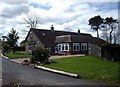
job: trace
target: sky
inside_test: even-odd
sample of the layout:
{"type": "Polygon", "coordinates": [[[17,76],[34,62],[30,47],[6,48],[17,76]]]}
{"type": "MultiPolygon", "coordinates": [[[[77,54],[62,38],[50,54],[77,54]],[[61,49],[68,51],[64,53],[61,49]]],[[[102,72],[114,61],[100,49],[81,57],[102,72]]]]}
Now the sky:
{"type": "Polygon", "coordinates": [[[53,25],[55,30],[66,31],[77,32],[79,28],[80,30],[80,32],[83,33],[88,33],[95,37],[97,36],[95,31],[94,31],[90,29],[91,27],[87,24],[89,23],[88,20],[93,17],[99,15],[103,18],[109,17],[113,17],[114,19],[118,19],[118,1],[120,0],[91,0],[93,1],[87,0],[9,0],[0,0],[0,34],[3,35],[8,35],[8,34],[11,30],[13,28],[17,31],[20,38],[18,41],[18,43],[25,39],[29,30],[28,24],[25,23],[24,18],[26,18],[26,15],[29,14],[34,14],[39,17],[40,17],[37,28],[42,29],[50,29],[51,25],[53,25]]]}

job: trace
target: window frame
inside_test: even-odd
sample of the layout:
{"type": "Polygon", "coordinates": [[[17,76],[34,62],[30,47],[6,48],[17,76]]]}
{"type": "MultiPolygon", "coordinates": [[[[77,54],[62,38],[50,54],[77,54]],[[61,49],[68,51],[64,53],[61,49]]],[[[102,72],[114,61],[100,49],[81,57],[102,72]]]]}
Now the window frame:
{"type": "Polygon", "coordinates": [[[58,44],[58,45],[57,48],[58,46],[58,51],[69,51],[69,43],[60,43],[62,44],[58,44]],[[66,50],[66,48],[67,48],[67,49],[66,50]]]}
{"type": "Polygon", "coordinates": [[[88,50],[88,46],[87,43],[81,43],[81,51],[85,51],[88,50]]]}
{"type": "Polygon", "coordinates": [[[73,51],[80,51],[80,43],[73,43],[73,51]],[[74,48],[75,46],[75,50],[74,48]]]}

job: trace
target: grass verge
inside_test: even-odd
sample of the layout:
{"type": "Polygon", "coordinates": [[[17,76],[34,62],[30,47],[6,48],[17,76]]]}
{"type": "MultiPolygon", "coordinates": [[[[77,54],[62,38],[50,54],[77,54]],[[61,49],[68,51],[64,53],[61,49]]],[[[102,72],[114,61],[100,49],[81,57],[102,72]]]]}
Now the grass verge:
{"type": "Polygon", "coordinates": [[[59,59],[53,59],[52,62],[54,63],[43,65],[46,67],[52,68],[53,69],[62,70],[68,72],[75,73],[80,75],[82,79],[92,80],[105,82],[108,83],[114,83],[112,84],[116,83],[114,84],[118,83],[119,79],[120,81],[119,77],[120,73],[118,72],[118,68],[120,65],[120,63],[116,62],[113,62],[105,60],[101,60],[100,58],[89,56],[85,56],[83,57],[74,57],[59,59]]]}
{"type": "Polygon", "coordinates": [[[22,58],[30,58],[32,56],[29,54],[16,52],[16,53],[9,52],[11,53],[5,53],[4,55],[11,59],[22,58]]]}

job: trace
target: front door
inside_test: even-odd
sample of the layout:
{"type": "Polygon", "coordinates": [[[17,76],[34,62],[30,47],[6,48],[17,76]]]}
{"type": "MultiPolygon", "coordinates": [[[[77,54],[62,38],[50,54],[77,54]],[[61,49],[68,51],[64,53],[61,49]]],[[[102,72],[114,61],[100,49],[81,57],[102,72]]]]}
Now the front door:
{"type": "Polygon", "coordinates": [[[58,53],[58,47],[55,47],[55,53],[58,53]]]}

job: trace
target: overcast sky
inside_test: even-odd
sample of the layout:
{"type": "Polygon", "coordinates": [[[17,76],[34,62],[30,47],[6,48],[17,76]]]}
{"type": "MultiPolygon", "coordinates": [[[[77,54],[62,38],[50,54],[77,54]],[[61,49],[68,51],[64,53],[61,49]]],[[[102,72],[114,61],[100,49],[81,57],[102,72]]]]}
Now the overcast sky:
{"type": "Polygon", "coordinates": [[[5,0],[0,2],[0,33],[4,34],[2,35],[7,35],[10,30],[11,30],[13,26],[15,30],[16,29],[19,34],[20,37],[19,42],[20,42],[26,38],[27,32],[25,31],[29,31],[28,25],[26,24],[25,23],[23,19],[26,17],[26,14],[34,13],[39,16],[40,16],[40,19],[38,27],[40,29],[50,29],[50,26],[53,24],[55,28],[55,30],[60,30],[76,32],[79,28],[82,33],[89,33],[93,35],[94,36],[96,36],[96,32],[95,32],[91,30],[89,25],[88,24],[88,20],[92,17],[99,15],[104,18],[108,17],[112,17],[116,19],[118,19],[118,1],[120,0],[94,0],[91,2],[88,0],[13,0],[7,1],[9,0],[5,0]]]}

